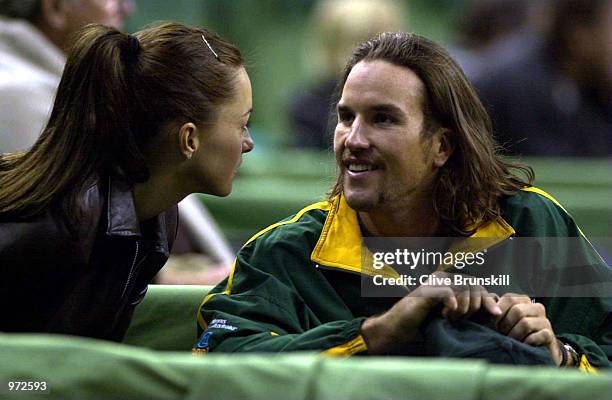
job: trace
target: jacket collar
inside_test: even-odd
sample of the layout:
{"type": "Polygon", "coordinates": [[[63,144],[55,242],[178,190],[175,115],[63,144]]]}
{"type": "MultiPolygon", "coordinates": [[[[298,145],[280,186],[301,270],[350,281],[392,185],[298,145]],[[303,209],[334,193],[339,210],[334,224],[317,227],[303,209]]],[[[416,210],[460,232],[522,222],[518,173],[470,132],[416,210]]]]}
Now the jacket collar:
{"type": "Polygon", "coordinates": [[[341,196],[334,198],[319,239],[311,255],[311,259],[320,264],[331,267],[335,267],[359,273],[361,272],[361,260],[362,238],[356,213],[346,202],[345,198],[342,194],[341,196]]]}
{"type": "Polygon", "coordinates": [[[137,216],[131,186],[125,182],[118,179],[113,178],[109,176],[108,180],[107,201],[107,234],[111,236],[141,237],[140,226],[137,216]]]}
{"type": "Polygon", "coordinates": [[[107,235],[114,237],[127,237],[140,238],[144,237],[152,242],[155,247],[168,252],[168,240],[165,214],[163,212],[153,219],[143,222],[142,225],[145,229],[145,233],[141,232],[141,224],[138,219],[135,207],[133,195],[132,186],[120,179],[108,177],[107,204],[107,235]]]}
{"type": "MultiPolygon", "coordinates": [[[[361,265],[362,249],[362,237],[356,212],[347,203],[343,195],[342,195],[333,199],[332,204],[319,239],[311,255],[311,260],[325,266],[347,270],[353,272],[371,275],[375,271],[362,271],[361,265]]],[[[478,249],[469,248],[470,251],[478,251],[495,245],[515,234],[514,230],[504,219],[501,218],[478,227],[475,232],[469,238],[482,238],[476,242],[483,247],[478,249]]],[[[465,251],[469,249],[460,238],[451,246],[451,251],[465,251]]],[[[391,277],[397,275],[394,271],[388,271],[391,277]]]]}

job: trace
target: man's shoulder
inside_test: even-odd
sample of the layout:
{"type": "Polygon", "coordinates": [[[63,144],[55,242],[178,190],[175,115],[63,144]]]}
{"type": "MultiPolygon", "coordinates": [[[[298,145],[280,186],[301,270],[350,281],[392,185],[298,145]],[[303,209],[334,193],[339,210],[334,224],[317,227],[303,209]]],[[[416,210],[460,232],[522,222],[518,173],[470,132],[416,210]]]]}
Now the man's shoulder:
{"type": "Polygon", "coordinates": [[[0,51],[2,58],[0,62],[0,86],[6,90],[15,88],[20,89],[50,91],[54,92],[57,89],[61,76],[46,70],[32,61],[19,57],[13,54],[0,51]]]}
{"type": "Polygon", "coordinates": [[[307,206],[303,208],[296,213],[286,218],[263,229],[254,235],[245,243],[244,247],[267,246],[275,246],[285,244],[308,245],[313,239],[316,243],[320,235],[329,211],[331,207],[331,203],[327,201],[322,201],[307,206]]]}
{"type": "MultiPolygon", "coordinates": [[[[45,125],[52,107],[54,97],[60,77],[54,77],[40,70],[27,67],[6,66],[9,60],[0,60],[0,151],[7,152],[20,151],[29,148],[37,139],[45,125]]],[[[5,56],[0,53],[0,58],[5,56]]]]}
{"type": "Polygon", "coordinates": [[[550,194],[536,187],[528,187],[519,191],[514,195],[506,197],[502,203],[503,213],[504,217],[516,231],[518,236],[563,236],[571,234],[575,225],[572,218],[561,204],[550,194]]]}

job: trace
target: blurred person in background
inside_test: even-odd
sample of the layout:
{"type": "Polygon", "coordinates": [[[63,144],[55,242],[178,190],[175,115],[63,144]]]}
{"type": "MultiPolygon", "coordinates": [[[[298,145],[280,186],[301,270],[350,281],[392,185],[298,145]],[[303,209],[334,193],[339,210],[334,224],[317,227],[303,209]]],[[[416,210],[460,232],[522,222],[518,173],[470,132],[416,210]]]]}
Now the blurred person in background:
{"type": "Polygon", "coordinates": [[[294,92],[289,105],[289,117],[293,144],[299,147],[318,149],[329,149],[331,145],[332,135],[336,122],[336,117],[331,107],[332,95],[347,58],[356,44],[383,31],[396,31],[404,29],[405,11],[400,0],[321,0],[315,6],[310,19],[310,35],[315,48],[311,49],[314,54],[308,54],[308,61],[314,63],[317,70],[313,83],[294,92]]]}
{"type": "Polygon", "coordinates": [[[508,149],[511,154],[534,156],[608,157],[612,155],[612,0],[559,0],[553,2],[552,19],[549,31],[540,45],[535,46],[516,60],[500,66],[489,74],[480,77],[475,83],[485,105],[491,114],[498,141],[508,149]]]}
{"type": "Polygon", "coordinates": [[[26,150],[36,141],[47,121],[65,62],[65,55],[71,44],[75,33],[88,23],[97,23],[121,29],[124,21],[133,12],[133,2],[124,0],[0,0],[0,153],[26,150]]]}
{"type": "Polygon", "coordinates": [[[27,152],[0,154],[0,287],[2,316],[0,331],[61,333],[120,341],[128,327],[134,307],[143,299],[149,283],[167,260],[177,233],[177,203],[190,193],[205,193],[218,196],[228,196],[243,154],[254,148],[247,126],[252,108],[251,84],[239,50],[212,32],[175,23],[156,24],[131,36],[98,24],[85,26],[70,50],[48,123],[34,145],[27,152]]]}
{"type": "Polygon", "coordinates": [[[470,0],[465,3],[462,11],[457,15],[458,43],[451,50],[451,54],[455,57],[471,80],[484,76],[492,70],[523,56],[541,43],[542,35],[549,17],[548,13],[550,6],[548,0],[542,0],[535,2],[527,0],[470,0]]]}

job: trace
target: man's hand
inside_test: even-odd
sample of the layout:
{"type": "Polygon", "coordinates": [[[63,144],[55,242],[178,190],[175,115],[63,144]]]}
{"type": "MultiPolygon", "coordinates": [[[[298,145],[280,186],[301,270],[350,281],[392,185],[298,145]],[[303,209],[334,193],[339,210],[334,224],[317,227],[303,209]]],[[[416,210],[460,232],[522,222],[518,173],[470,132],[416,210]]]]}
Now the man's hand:
{"type": "Polygon", "coordinates": [[[501,333],[533,346],[544,346],[548,348],[556,365],[559,366],[562,360],[561,350],[550,322],[546,316],[546,311],[544,306],[540,303],[533,303],[528,296],[509,293],[502,296],[499,300],[498,304],[502,310],[502,314],[496,318],[496,328],[501,333]]]}
{"type": "MultiPolygon", "coordinates": [[[[478,286],[463,287],[459,288],[440,284],[421,285],[421,286],[399,301],[389,310],[382,315],[369,318],[362,325],[361,332],[367,344],[369,354],[386,354],[403,345],[414,341],[419,336],[419,328],[432,309],[442,305],[441,314],[446,317],[453,318],[469,316],[480,309],[483,308],[494,316],[500,316],[502,312],[494,297],[483,288],[478,286]]],[[[437,277],[449,276],[445,273],[437,272],[433,275],[437,277]]]]}

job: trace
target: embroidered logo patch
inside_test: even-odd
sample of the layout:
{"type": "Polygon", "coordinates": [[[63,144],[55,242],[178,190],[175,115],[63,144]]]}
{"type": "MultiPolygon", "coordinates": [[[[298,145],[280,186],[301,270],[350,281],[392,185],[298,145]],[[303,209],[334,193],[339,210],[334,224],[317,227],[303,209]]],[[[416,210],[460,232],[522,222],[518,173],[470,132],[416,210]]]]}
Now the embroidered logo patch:
{"type": "Polygon", "coordinates": [[[238,328],[234,326],[227,323],[227,320],[223,319],[213,319],[208,327],[208,329],[216,328],[219,329],[223,329],[231,331],[234,331],[238,329],[238,328]]]}

